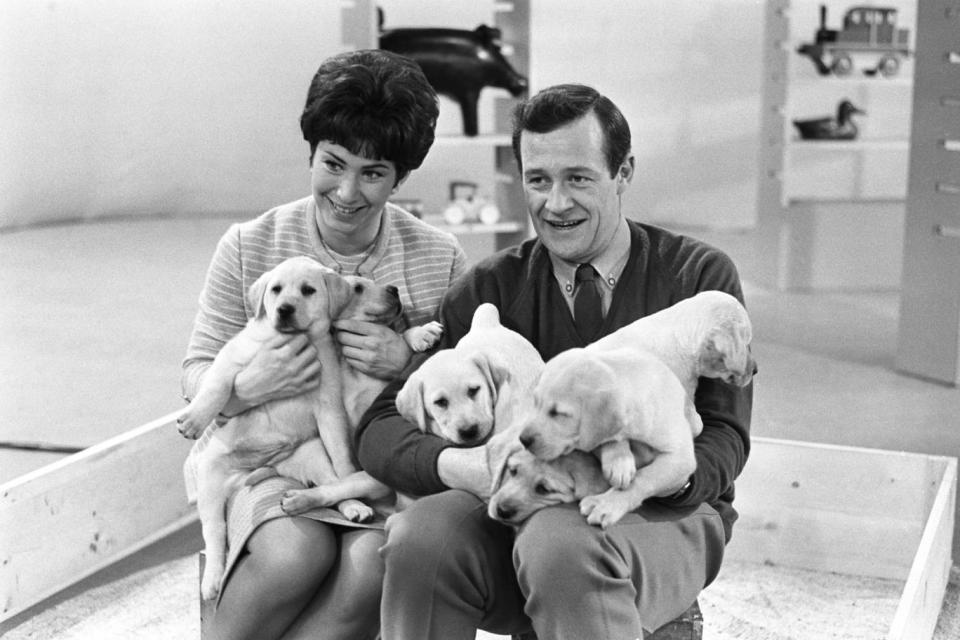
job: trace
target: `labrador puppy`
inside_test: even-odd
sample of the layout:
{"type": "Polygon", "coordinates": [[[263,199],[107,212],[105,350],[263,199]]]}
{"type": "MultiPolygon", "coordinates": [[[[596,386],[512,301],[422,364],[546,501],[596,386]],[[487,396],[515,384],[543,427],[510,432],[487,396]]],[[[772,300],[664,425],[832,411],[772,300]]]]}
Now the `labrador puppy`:
{"type": "Polygon", "coordinates": [[[349,478],[357,492],[337,502],[337,508],[350,520],[361,521],[373,516],[370,507],[353,498],[377,498],[390,491],[354,466],[350,416],[358,411],[349,405],[369,393],[367,387],[382,383],[342,374],[342,360],[330,331],[333,320],[346,316],[388,322],[400,315],[400,300],[394,287],[381,287],[366,279],[342,277],[309,257],[287,259],[257,279],[247,294],[256,313],[241,331],[224,345],[205,375],[199,391],[178,419],[180,432],[193,438],[211,423],[229,399],[236,375],[250,362],[262,343],[278,333],[305,333],[317,351],[322,371],[317,389],[294,397],[271,401],[233,417],[212,432],[209,442],[197,457],[197,501],[207,558],[200,591],[206,600],[217,596],[226,558],[226,533],[225,510],[227,500],[244,482],[276,473],[293,477],[308,485],[321,485],[349,478]]]}
{"type": "MultiPolygon", "coordinates": [[[[590,496],[599,494],[609,489],[610,485],[603,474],[598,459],[592,454],[577,450],[573,450],[550,461],[539,460],[516,440],[516,445],[495,471],[488,511],[490,517],[509,525],[517,526],[538,510],[548,506],[575,502],[590,496]]],[[[641,467],[653,460],[653,452],[640,443],[632,443],[637,467],[641,467]]]]}
{"type": "Polygon", "coordinates": [[[590,523],[608,527],[651,497],[666,494],[680,487],[696,467],[693,442],[694,433],[703,428],[700,418],[680,381],[662,360],[642,351],[593,351],[588,348],[576,348],[560,353],[546,364],[534,392],[535,415],[521,430],[520,441],[537,459],[552,460],[576,450],[596,453],[605,476],[612,488],[597,496],[587,496],[580,501],[581,511],[590,523]],[[650,463],[638,469],[631,450],[632,443],[640,443],[657,453],[650,463]],[[624,468],[628,473],[619,475],[624,468]]]}
{"type": "Polygon", "coordinates": [[[702,422],[692,403],[699,376],[718,378],[737,385],[747,385],[757,369],[749,348],[753,330],[745,310],[736,298],[723,292],[702,292],[667,309],[638,320],[586,347],[563,352],[547,363],[533,395],[537,413],[521,430],[520,441],[537,457],[548,461],[573,449],[596,452],[611,489],[601,495],[581,500],[581,509],[591,523],[608,526],[651,496],[664,495],[679,487],[696,468],[692,441],[702,430],[702,422]],[[653,462],[638,470],[629,444],[636,439],[660,453],[653,462]]]}
{"type": "Polygon", "coordinates": [[[542,357],[527,339],[500,324],[499,310],[492,304],[483,303],[474,311],[469,332],[463,336],[455,347],[438,351],[412,373],[398,394],[396,403],[399,412],[406,419],[417,424],[421,430],[443,437],[459,445],[472,446],[484,444],[495,430],[499,431],[516,422],[518,416],[529,401],[529,394],[543,366],[542,357]]]}
{"type": "Polygon", "coordinates": [[[681,381],[692,398],[699,377],[717,378],[734,385],[746,386],[758,369],[751,353],[752,325],[746,309],[733,295],[719,291],[704,291],[680,301],[667,308],[633,322],[591,344],[589,348],[599,351],[633,348],[647,351],[663,360],[681,381]]]}

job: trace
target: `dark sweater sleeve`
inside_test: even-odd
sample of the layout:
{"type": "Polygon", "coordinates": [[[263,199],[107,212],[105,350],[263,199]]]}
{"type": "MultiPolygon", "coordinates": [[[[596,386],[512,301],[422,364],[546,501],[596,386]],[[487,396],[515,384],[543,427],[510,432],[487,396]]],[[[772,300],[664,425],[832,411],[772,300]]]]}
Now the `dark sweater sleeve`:
{"type": "MultiPolygon", "coordinates": [[[[703,431],[695,440],[697,467],[691,481],[690,489],[672,502],[682,505],[691,505],[706,502],[718,508],[727,526],[727,536],[735,514],[728,512],[734,497],[734,482],[746,463],[750,447],[750,425],[752,409],[753,383],[743,388],[715,379],[700,377],[695,395],[695,406],[703,421],[703,431]]],[[[714,250],[706,250],[695,257],[684,273],[690,277],[686,284],[693,290],[685,293],[684,297],[706,290],[722,290],[744,302],[739,275],[733,263],[724,253],[714,250]]]]}
{"type": "Polygon", "coordinates": [[[459,279],[460,287],[454,284],[445,297],[438,316],[444,327],[444,335],[436,349],[415,359],[401,377],[388,385],[361,418],[355,437],[355,445],[360,466],[372,476],[395,490],[414,496],[421,496],[439,492],[448,488],[440,479],[437,468],[437,460],[442,450],[455,444],[432,434],[423,433],[416,424],[407,421],[400,415],[396,405],[396,397],[411,372],[437,349],[453,347],[469,329],[469,318],[477,305],[474,295],[465,284],[469,281],[469,273],[459,279]],[[456,312],[463,309],[463,314],[456,312]]]}
{"type": "Polygon", "coordinates": [[[420,496],[438,492],[447,488],[439,479],[436,462],[439,453],[451,443],[431,434],[422,433],[417,426],[405,420],[396,409],[396,398],[406,379],[404,375],[389,384],[369,408],[360,422],[356,436],[356,448],[360,466],[372,476],[398,491],[416,496],[420,496]]]}

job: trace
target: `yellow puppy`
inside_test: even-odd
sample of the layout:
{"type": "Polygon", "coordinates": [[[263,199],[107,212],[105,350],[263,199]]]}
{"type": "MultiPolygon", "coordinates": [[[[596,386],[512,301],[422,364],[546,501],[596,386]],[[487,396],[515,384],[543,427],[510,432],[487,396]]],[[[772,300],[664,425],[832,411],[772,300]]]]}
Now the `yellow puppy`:
{"type": "MultiPolygon", "coordinates": [[[[594,455],[575,450],[549,461],[539,460],[517,442],[515,448],[507,455],[494,475],[495,479],[487,514],[492,518],[514,526],[519,525],[535,512],[547,506],[574,502],[607,490],[611,487],[604,477],[598,460],[594,455]]],[[[644,466],[652,459],[652,451],[636,442],[634,451],[637,467],[644,466]]]]}
{"type": "Polygon", "coordinates": [[[614,487],[601,494],[581,499],[581,511],[590,523],[608,527],[648,498],[679,488],[696,467],[692,435],[703,426],[679,380],[661,360],[641,352],[597,352],[579,348],[562,352],[548,362],[534,391],[535,415],[521,431],[520,441],[538,459],[551,460],[574,451],[597,452],[606,479],[614,487]],[[638,470],[631,447],[635,443],[657,453],[650,462],[638,470]],[[617,471],[626,467],[633,473],[627,478],[618,476],[617,471]],[[623,451],[629,460],[629,465],[622,464],[623,451]]]}
{"type": "Polygon", "coordinates": [[[266,466],[273,472],[296,478],[308,486],[349,480],[353,494],[340,497],[335,504],[345,517],[359,522],[373,515],[371,508],[354,498],[379,498],[390,491],[357,468],[353,461],[350,415],[359,411],[354,405],[370,393],[369,386],[383,383],[343,374],[341,358],[330,331],[332,320],[342,317],[356,317],[387,322],[397,318],[401,308],[396,288],[379,286],[364,278],[344,278],[309,257],[290,258],[262,275],[249,289],[250,303],[258,311],[245,328],[225,344],[205,374],[198,393],[178,419],[181,433],[194,438],[213,421],[231,396],[235,376],[250,362],[262,343],[279,333],[306,333],[316,349],[322,370],[319,388],[302,395],[271,401],[231,418],[223,426],[212,431],[210,439],[197,456],[197,501],[207,558],[200,591],[207,600],[217,595],[226,557],[225,507],[228,499],[251,476],[262,478],[266,466]]]}
{"type": "Polygon", "coordinates": [[[441,350],[434,354],[412,373],[398,394],[397,407],[403,417],[419,425],[421,430],[438,435],[461,445],[472,446],[484,443],[495,430],[500,431],[514,422],[518,413],[529,402],[529,393],[543,366],[543,360],[532,344],[519,334],[501,325],[497,308],[493,304],[483,303],[475,310],[470,330],[454,348],[441,350]]]}
{"type": "Polygon", "coordinates": [[[547,363],[533,396],[538,412],[521,431],[520,441],[538,457],[547,461],[574,449],[595,453],[599,458],[606,478],[613,488],[602,495],[581,500],[581,509],[591,523],[608,526],[651,496],[662,495],[680,487],[695,469],[693,440],[702,430],[702,422],[693,404],[698,377],[711,377],[742,386],[749,383],[757,368],[750,352],[752,329],[745,309],[733,295],[710,290],[681,301],[664,310],[631,323],[583,349],[574,349],[560,354],[547,363]],[[629,444],[636,440],[660,453],[652,463],[638,470],[629,444]]]}

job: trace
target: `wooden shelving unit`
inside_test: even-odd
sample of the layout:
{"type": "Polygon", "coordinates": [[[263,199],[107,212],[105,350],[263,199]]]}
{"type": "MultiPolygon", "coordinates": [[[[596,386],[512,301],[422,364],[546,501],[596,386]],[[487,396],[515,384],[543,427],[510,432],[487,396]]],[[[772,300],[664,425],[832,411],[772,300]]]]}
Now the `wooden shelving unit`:
{"type": "MultiPolygon", "coordinates": [[[[420,200],[424,206],[423,219],[434,225],[457,235],[472,260],[514,244],[531,234],[521,187],[512,153],[510,134],[510,113],[516,99],[498,96],[493,99],[480,101],[481,135],[470,137],[441,130],[423,166],[413,174],[398,194],[398,198],[420,200]],[[443,222],[442,213],[448,201],[448,183],[458,180],[469,180],[478,184],[479,192],[493,201],[500,210],[501,218],[496,224],[471,223],[459,225],[448,225],[443,222]],[[492,130],[484,130],[483,123],[492,120],[492,130]],[[492,109],[493,113],[484,113],[483,109],[492,109]]],[[[530,15],[529,0],[516,0],[509,2],[489,1],[489,23],[501,30],[505,56],[521,74],[529,75],[529,29],[530,15]]],[[[379,46],[376,20],[376,3],[371,0],[341,0],[344,46],[356,48],[379,46]]],[[[470,30],[477,25],[449,25],[470,30]]],[[[499,90],[486,88],[482,92],[494,92],[499,90]]]]}
{"type": "Polygon", "coordinates": [[[955,0],[922,0],[918,12],[917,59],[914,80],[913,112],[906,217],[897,365],[902,371],[952,385],[960,384],[960,3],[955,0]]]}
{"type": "MultiPolygon", "coordinates": [[[[900,283],[909,148],[913,58],[908,58],[895,77],[867,76],[858,69],[846,77],[820,76],[811,61],[797,52],[798,45],[814,39],[820,2],[809,0],[772,0],[766,3],[760,162],[761,172],[758,195],[757,252],[764,262],[765,285],[781,290],[800,289],[895,289],[900,283]],[[835,114],[837,104],[846,97],[867,113],[856,120],[860,130],[858,138],[850,141],[801,140],[791,121],[835,114]]],[[[839,28],[845,12],[857,3],[835,1],[827,3],[829,28],[839,28]]],[[[899,10],[898,25],[915,32],[912,2],[887,2],[899,10]]]]}

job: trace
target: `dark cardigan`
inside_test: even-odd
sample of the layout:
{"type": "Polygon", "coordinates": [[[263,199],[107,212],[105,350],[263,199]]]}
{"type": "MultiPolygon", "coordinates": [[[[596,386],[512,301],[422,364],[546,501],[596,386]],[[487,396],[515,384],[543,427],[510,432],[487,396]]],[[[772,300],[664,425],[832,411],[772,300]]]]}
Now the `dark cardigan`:
{"type": "MultiPolygon", "coordinates": [[[[440,348],[452,347],[468,331],[474,309],[483,302],[494,303],[500,310],[502,324],[531,340],[546,361],[566,349],[585,346],[576,331],[573,320],[553,273],[549,256],[540,241],[533,238],[516,247],[498,253],[477,264],[450,287],[440,307],[440,319],[446,329],[440,348]]],[[[725,254],[705,243],[652,226],[630,221],[631,254],[616,289],[600,335],[606,335],[635,320],[659,311],[702,290],[722,290],[744,300],[736,268],[725,254]]],[[[728,541],[737,515],[733,508],[734,482],[745,464],[749,451],[749,429],[752,401],[752,385],[741,389],[713,379],[700,379],[694,400],[705,427],[695,441],[697,468],[690,488],[681,497],[664,501],[681,507],[708,501],[723,518],[728,541]]],[[[406,376],[391,383],[366,413],[356,434],[359,462],[370,474],[401,492],[423,496],[447,489],[437,475],[437,456],[450,442],[423,432],[400,417],[394,404],[406,376]]]]}

